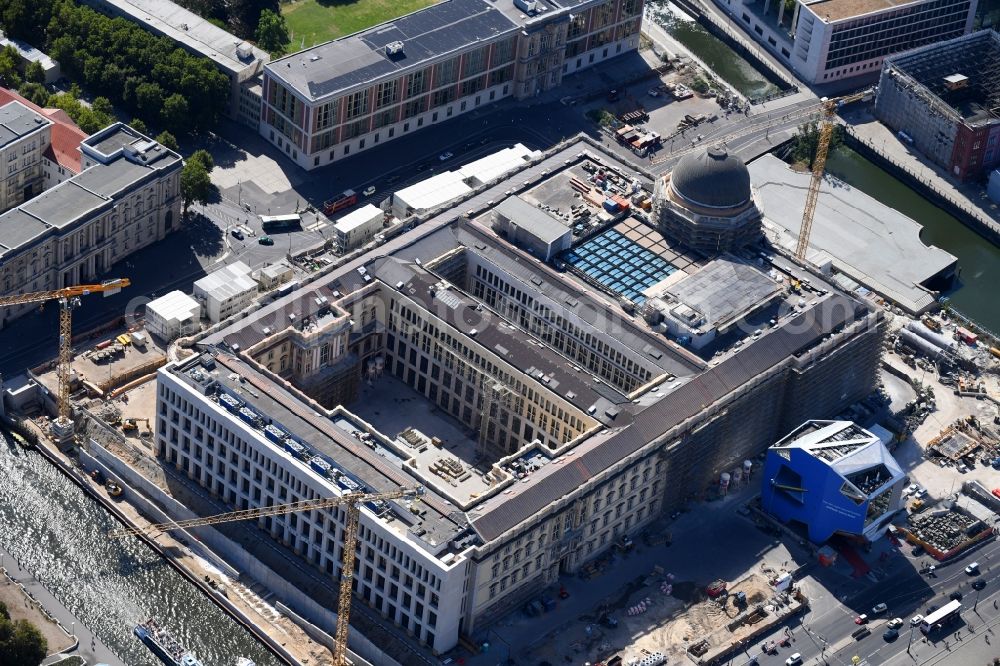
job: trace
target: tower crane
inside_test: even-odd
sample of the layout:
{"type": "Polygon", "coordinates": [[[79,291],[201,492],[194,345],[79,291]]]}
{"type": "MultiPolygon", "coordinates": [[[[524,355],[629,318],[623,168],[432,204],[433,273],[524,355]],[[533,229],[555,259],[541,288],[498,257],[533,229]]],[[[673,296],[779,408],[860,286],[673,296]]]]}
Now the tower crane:
{"type": "Polygon", "coordinates": [[[383,492],[350,493],[337,497],[303,500],[291,503],[254,508],[199,518],[155,524],[143,527],[129,527],[112,530],[107,534],[111,539],[132,535],[153,535],[175,530],[253,519],[270,516],[342,506],[346,508],[343,542],[342,565],[338,597],[337,618],[333,652],[333,666],[347,666],[346,651],[356,552],[361,504],[394,499],[418,497],[424,493],[422,485],[383,492]]]}
{"type": "Polygon", "coordinates": [[[97,284],[77,285],[49,291],[36,292],[0,297],[0,307],[4,307],[58,300],[60,304],[59,347],[57,370],[58,396],[58,415],[54,429],[57,434],[66,435],[72,431],[72,422],[70,416],[70,387],[72,352],[71,342],[72,336],[72,308],[79,304],[79,297],[93,293],[103,293],[108,297],[131,285],[129,278],[116,278],[97,284]]]}
{"type": "Polygon", "coordinates": [[[819,193],[834,127],[833,117],[837,109],[845,104],[870,98],[873,90],[866,90],[830,100],[823,97],[822,106],[823,112],[817,145],[816,154],[813,160],[811,178],[807,191],[806,200],[795,252],[795,256],[798,261],[804,262],[808,248],[819,193]]]}

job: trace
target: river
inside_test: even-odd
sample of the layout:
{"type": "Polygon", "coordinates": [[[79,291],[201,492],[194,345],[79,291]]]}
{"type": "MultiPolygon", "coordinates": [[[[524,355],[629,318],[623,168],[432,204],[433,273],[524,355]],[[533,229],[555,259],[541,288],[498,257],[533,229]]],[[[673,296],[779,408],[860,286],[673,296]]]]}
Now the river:
{"type": "Polygon", "coordinates": [[[960,269],[960,285],[948,295],[951,304],[960,311],[995,332],[1000,332],[1000,309],[994,288],[1000,285],[1000,248],[967,227],[956,218],[916,193],[909,187],[856,152],[844,146],[840,146],[830,153],[826,166],[828,172],[879,201],[914,219],[924,227],[921,236],[924,243],[944,249],[957,257],[960,269]]]}
{"type": "Polygon", "coordinates": [[[688,49],[703,62],[717,75],[750,100],[760,99],[778,91],[778,87],[773,84],[749,62],[742,58],[727,45],[674,5],[664,0],[656,0],[649,3],[649,16],[654,20],[669,34],[688,49]]]}
{"type": "Polygon", "coordinates": [[[127,664],[136,666],[161,663],[131,632],[136,623],[148,616],[154,617],[204,662],[205,666],[234,666],[238,656],[249,657],[259,666],[276,666],[281,663],[258,641],[165,562],[157,553],[137,539],[111,540],[105,535],[110,528],[121,525],[97,502],[91,498],[39,454],[21,450],[0,433],[0,543],[55,596],[127,664]]]}

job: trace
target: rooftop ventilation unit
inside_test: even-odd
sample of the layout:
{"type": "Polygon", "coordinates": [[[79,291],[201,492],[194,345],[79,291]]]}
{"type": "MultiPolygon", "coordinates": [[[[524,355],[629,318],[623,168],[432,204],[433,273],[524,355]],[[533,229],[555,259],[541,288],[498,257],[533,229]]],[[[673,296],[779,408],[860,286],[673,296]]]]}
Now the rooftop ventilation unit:
{"type": "Polygon", "coordinates": [[[386,55],[390,56],[394,56],[402,54],[404,47],[404,43],[401,41],[394,41],[389,43],[385,47],[386,55]]]}
{"type": "Polygon", "coordinates": [[[513,0],[514,6],[523,11],[530,14],[536,10],[537,6],[537,0],[513,0]]]}

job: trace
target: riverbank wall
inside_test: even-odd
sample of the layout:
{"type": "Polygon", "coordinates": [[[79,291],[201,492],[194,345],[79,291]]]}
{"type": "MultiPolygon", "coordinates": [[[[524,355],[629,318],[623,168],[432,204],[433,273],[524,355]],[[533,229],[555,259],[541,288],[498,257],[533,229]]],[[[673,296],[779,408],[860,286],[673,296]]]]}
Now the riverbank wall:
{"type": "Polygon", "coordinates": [[[749,63],[771,83],[780,89],[779,91],[767,96],[750,100],[751,104],[757,104],[798,92],[796,84],[732,30],[727,26],[713,13],[707,10],[695,0],[670,0],[693,18],[708,32],[749,63]]]}
{"type": "MultiPolygon", "coordinates": [[[[325,608],[266,565],[255,558],[248,551],[213,528],[205,527],[174,531],[186,535],[181,541],[195,554],[220,569],[227,576],[234,579],[249,578],[262,584],[280,600],[281,605],[293,611],[293,618],[304,618],[310,626],[302,628],[320,644],[332,648],[337,616],[333,609],[325,608]]],[[[90,439],[86,450],[79,451],[83,467],[100,469],[104,474],[116,478],[126,489],[127,500],[150,521],[157,523],[195,519],[200,517],[95,441],[90,439]]],[[[361,633],[354,631],[349,634],[350,659],[355,666],[400,666],[397,662],[386,655],[361,633]]],[[[203,591],[219,603],[228,605],[228,600],[215,589],[200,581],[203,591]]],[[[270,636],[264,634],[267,638],[263,639],[272,649],[276,646],[270,636]]],[[[282,655],[292,663],[296,663],[287,653],[282,655]]],[[[337,591],[331,587],[330,591],[335,598],[337,591]]],[[[233,612],[240,613],[239,609],[234,607],[233,612]]]]}
{"type": "MultiPolygon", "coordinates": [[[[262,632],[240,612],[219,595],[214,592],[211,587],[169,557],[160,545],[145,535],[139,535],[140,539],[163,559],[170,566],[192,584],[269,649],[276,658],[289,666],[300,666],[298,662],[278,643],[262,632]]],[[[113,501],[97,492],[87,479],[83,478],[82,472],[76,468],[45,438],[39,437],[36,449],[46,460],[57,468],[71,481],[79,487],[89,496],[101,504],[124,525],[131,526],[131,522],[113,501]]]]}
{"type": "Polygon", "coordinates": [[[965,225],[976,232],[995,245],[1000,245],[1000,223],[986,220],[975,214],[975,209],[967,202],[963,202],[945,192],[935,184],[934,179],[918,173],[914,171],[892,156],[889,150],[879,150],[876,143],[858,134],[854,128],[848,125],[845,134],[845,144],[850,148],[892,175],[919,194],[958,219],[965,225]]]}

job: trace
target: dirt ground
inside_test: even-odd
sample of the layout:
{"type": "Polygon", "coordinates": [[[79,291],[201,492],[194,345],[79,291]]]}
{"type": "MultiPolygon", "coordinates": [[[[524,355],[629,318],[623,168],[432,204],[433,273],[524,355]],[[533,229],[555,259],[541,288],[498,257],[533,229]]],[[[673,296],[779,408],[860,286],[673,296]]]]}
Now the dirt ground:
{"type": "Polygon", "coordinates": [[[718,648],[753,632],[753,627],[745,626],[731,632],[725,625],[742,611],[735,606],[735,592],[745,592],[749,608],[763,603],[772,597],[772,589],[765,574],[753,572],[729,588],[731,592],[724,605],[709,599],[700,586],[684,581],[672,581],[671,594],[666,594],[667,575],[652,575],[640,584],[630,587],[619,601],[608,609],[620,622],[614,630],[597,624],[597,617],[577,635],[572,628],[566,635],[540,645],[531,654],[532,661],[555,664],[564,660],[567,645],[578,655],[575,661],[595,663],[612,654],[621,654],[626,664],[648,652],[660,652],[666,656],[668,665],[688,663],[686,648],[703,639],[707,639],[711,648],[718,648]]]}
{"type": "Polygon", "coordinates": [[[24,619],[37,627],[47,642],[49,655],[63,651],[73,645],[73,640],[53,621],[43,614],[35,602],[29,599],[18,586],[3,576],[0,580],[0,599],[7,607],[12,620],[24,619]]]}

